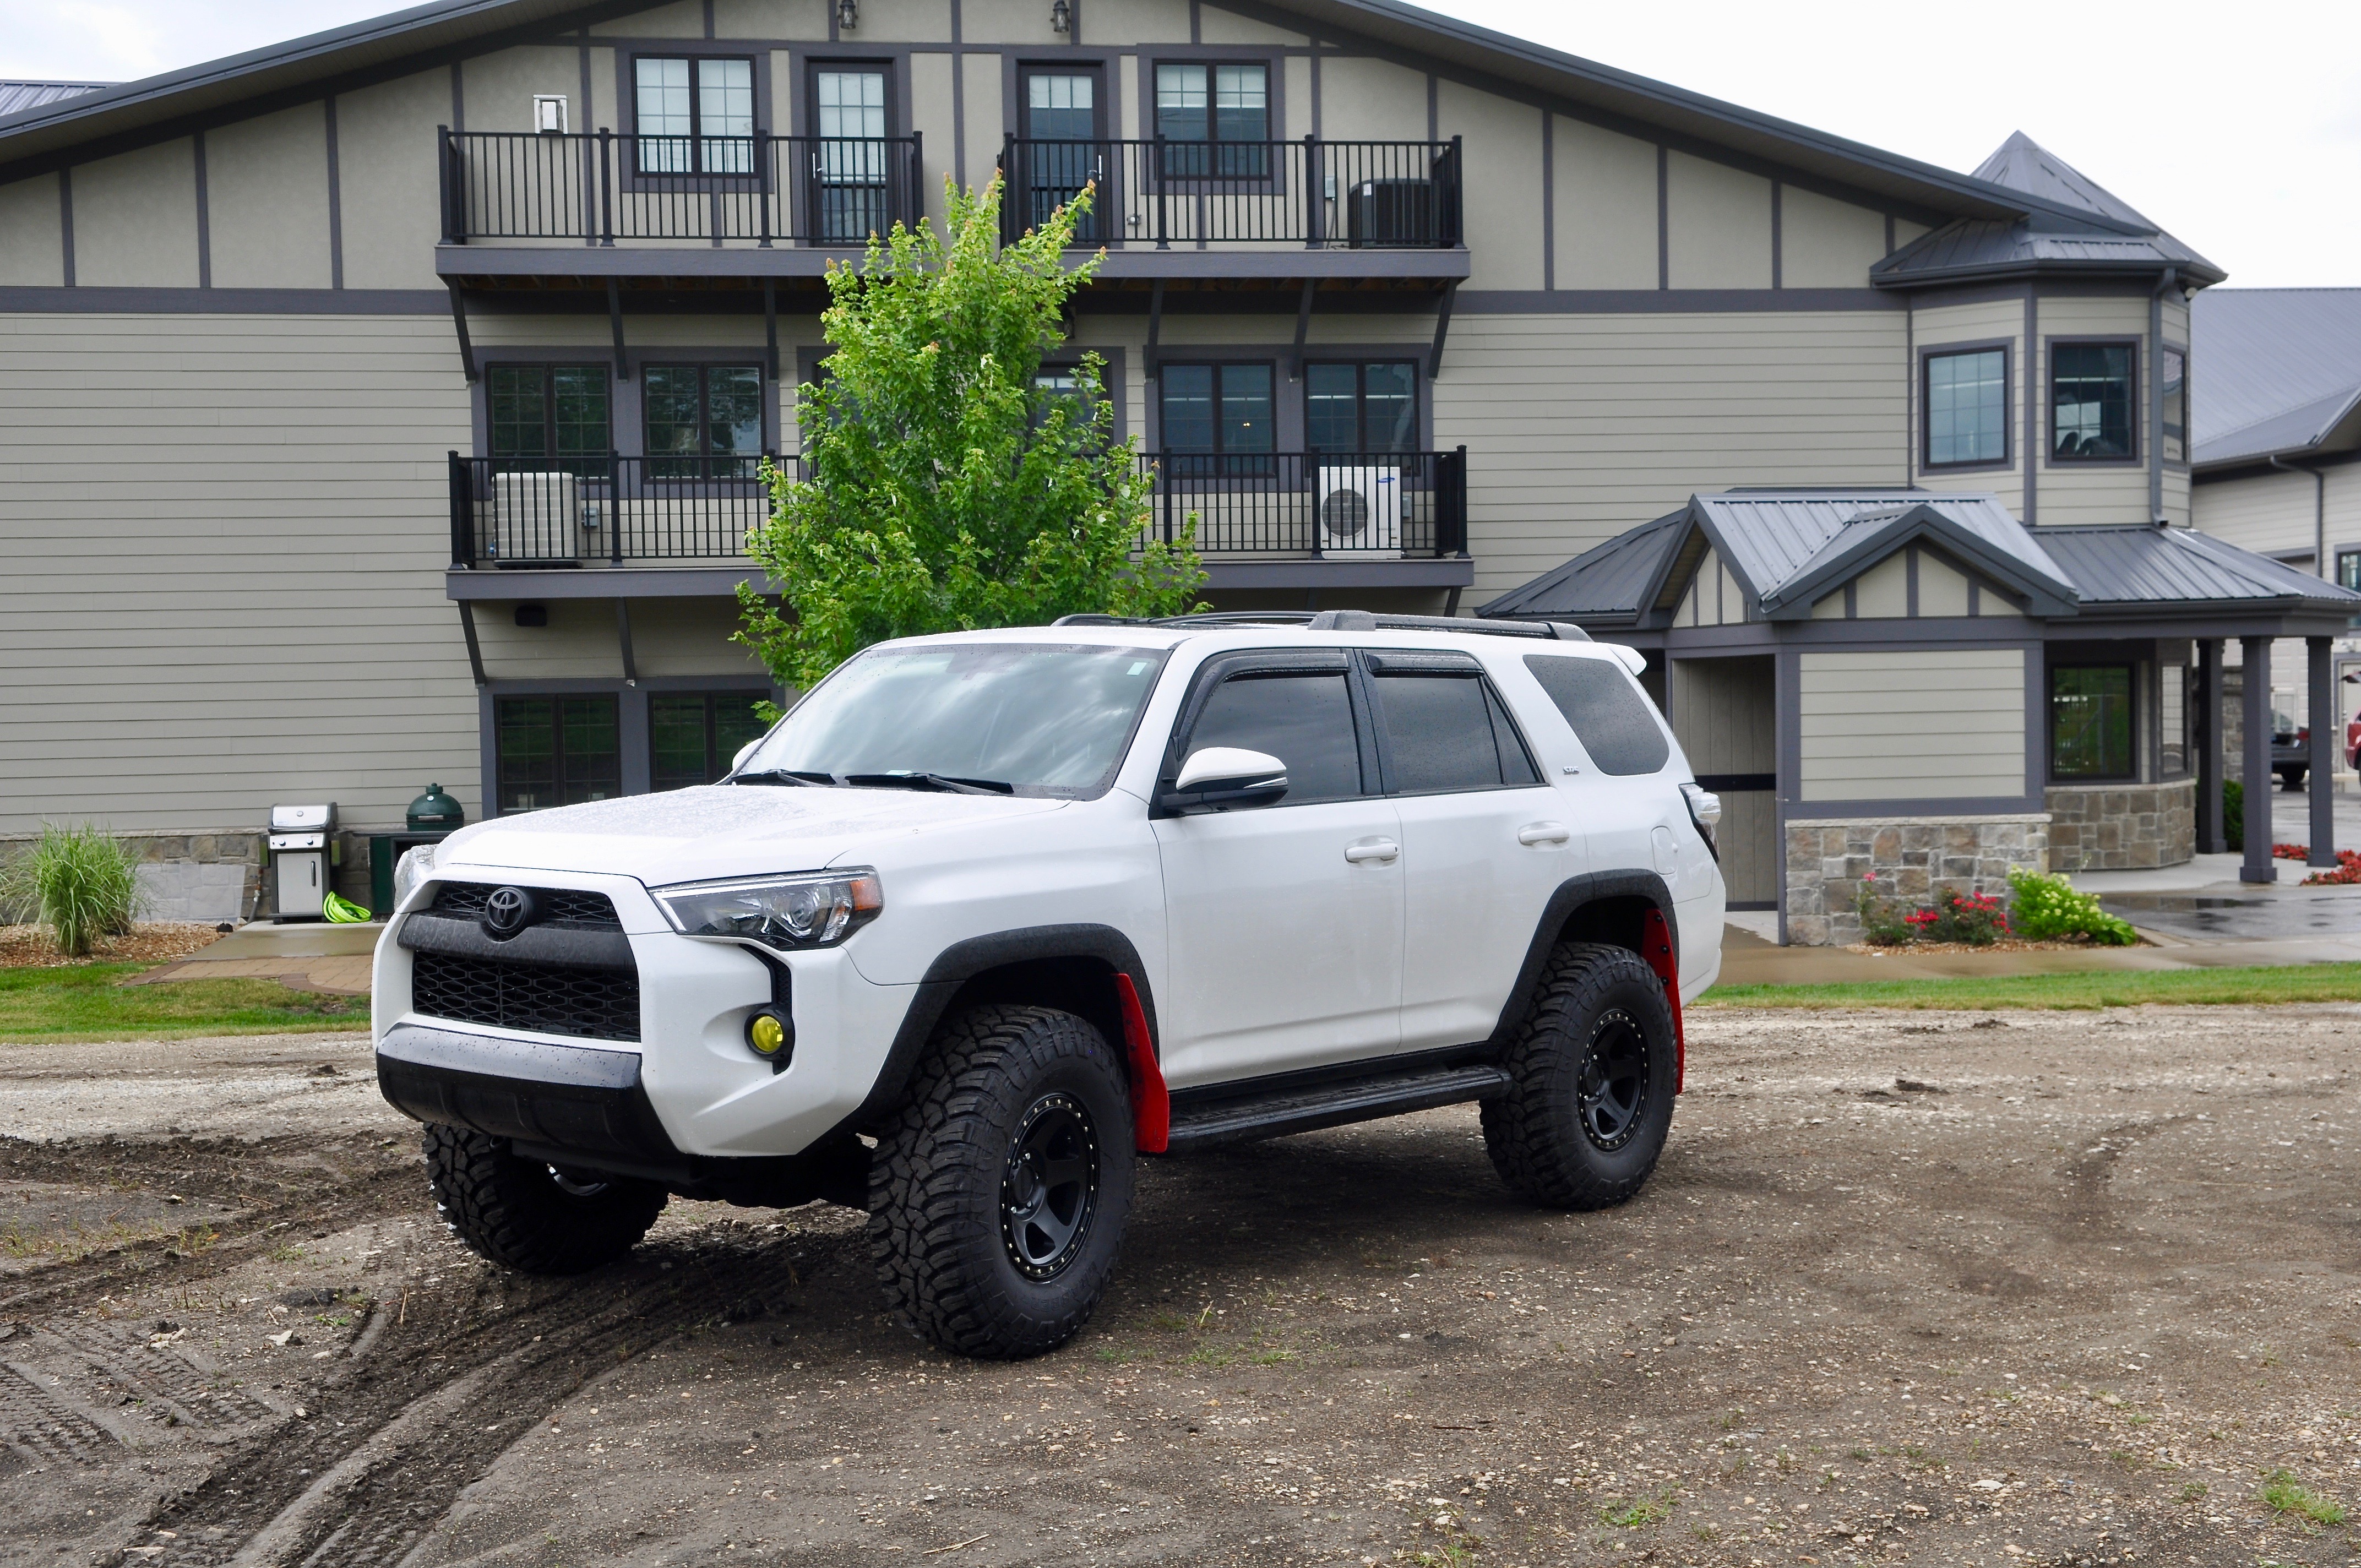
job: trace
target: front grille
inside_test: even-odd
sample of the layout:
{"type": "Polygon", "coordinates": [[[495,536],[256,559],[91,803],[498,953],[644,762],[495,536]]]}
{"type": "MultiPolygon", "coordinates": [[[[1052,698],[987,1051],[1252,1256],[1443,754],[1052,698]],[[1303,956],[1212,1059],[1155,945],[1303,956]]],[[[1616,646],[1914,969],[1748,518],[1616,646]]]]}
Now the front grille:
{"type": "MultiPolygon", "coordinates": [[[[538,888],[531,890],[541,904],[544,915],[536,924],[583,929],[620,930],[620,923],[609,898],[602,894],[575,890],[538,888]]],[[[501,884],[448,882],[440,883],[433,907],[441,912],[479,919],[492,893],[501,884]]]]}
{"type": "Polygon", "coordinates": [[[635,970],[514,962],[421,951],[414,954],[412,1006],[416,1013],[443,1019],[570,1036],[635,1042],[640,1038],[640,992],[635,970]]]}

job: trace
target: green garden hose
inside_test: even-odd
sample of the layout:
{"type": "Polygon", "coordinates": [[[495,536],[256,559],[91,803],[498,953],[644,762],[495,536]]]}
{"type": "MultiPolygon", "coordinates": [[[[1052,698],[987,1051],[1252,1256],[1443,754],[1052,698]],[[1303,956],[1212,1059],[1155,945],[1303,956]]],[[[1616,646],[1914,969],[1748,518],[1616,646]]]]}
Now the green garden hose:
{"type": "Polygon", "coordinates": [[[345,924],[368,922],[372,916],[369,909],[358,905],[333,892],[324,899],[323,916],[328,922],[345,924]]]}

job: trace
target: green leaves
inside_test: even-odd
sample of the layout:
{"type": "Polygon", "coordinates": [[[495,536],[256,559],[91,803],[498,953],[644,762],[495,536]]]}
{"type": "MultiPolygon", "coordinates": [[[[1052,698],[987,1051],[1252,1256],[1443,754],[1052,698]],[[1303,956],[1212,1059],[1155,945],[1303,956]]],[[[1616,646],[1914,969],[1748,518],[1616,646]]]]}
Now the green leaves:
{"type": "Polygon", "coordinates": [[[2076,890],[2065,876],[2036,873],[2020,868],[2009,872],[2009,882],[2015,899],[2014,918],[2017,935],[2032,940],[2045,940],[2081,936],[2098,945],[2126,946],[2136,943],[2136,936],[2131,925],[2103,911],[2095,895],[2076,890]]]}
{"type": "Polygon", "coordinates": [[[778,605],[742,586],[741,641],[784,683],[806,688],[862,647],[891,638],[981,627],[1041,624],[1069,613],[1170,614],[1188,611],[1205,578],[1193,552],[1193,524],[1174,544],[1143,543],[1152,486],[1129,439],[1118,444],[1101,357],[1086,353],[1072,369],[1080,398],[1048,396],[1035,385],[1045,355],[1063,341],[1060,322],[1070,296],[1097,270],[1104,252],[1069,270],[1063,254],[1091,191],[1005,248],[998,243],[1001,188],[997,180],[980,195],[948,188],[947,239],[925,224],[872,240],[861,267],[831,267],[824,381],[799,388],[797,408],[808,479],[769,472],[773,517],[749,539],[749,552],[785,590],[778,605]]]}

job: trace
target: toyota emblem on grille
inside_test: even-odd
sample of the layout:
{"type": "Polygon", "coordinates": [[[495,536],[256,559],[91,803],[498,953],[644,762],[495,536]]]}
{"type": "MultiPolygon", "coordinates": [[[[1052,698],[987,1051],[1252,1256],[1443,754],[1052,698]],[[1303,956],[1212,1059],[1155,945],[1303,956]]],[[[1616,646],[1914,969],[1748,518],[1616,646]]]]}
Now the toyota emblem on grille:
{"type": "Polygon", "coordinates": [[[512,886],[503,886],[491,893],[486,901],[483,921],[486,931],[496,938],[511,938],[532,922],[535,913],[534,900],[525,890],[512,886]]]}

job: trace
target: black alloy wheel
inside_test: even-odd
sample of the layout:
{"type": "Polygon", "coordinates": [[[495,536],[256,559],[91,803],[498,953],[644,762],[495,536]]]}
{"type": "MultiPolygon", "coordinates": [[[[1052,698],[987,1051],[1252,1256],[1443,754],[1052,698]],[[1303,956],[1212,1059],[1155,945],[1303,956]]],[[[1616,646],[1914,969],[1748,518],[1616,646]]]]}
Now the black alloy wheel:
{"type": "Polygon", "coordinates": [[[1594,1024],[1576,1084],[1576,1113],[1585,1135],[1598,1150],[1614,1153],[1629,1142],[1639,1124],[1650,1085],[1647,1041],[1640,1025],[1626,1011],[1616,1007],[1602,1014],[1594,1024]]]}
{"type": "Polygon", "coordinates": [[[1001,1187],[1002,1233],[1011,1263],[1028,1279],[1046,1282],[1062,1273],[1082,1251],[1095,1211],[1099,1182],[1099,1144],[1087,1107],[1062,1091],[1041,1096],[1024,1114],[1012,1139],[1001,1187]]]}

